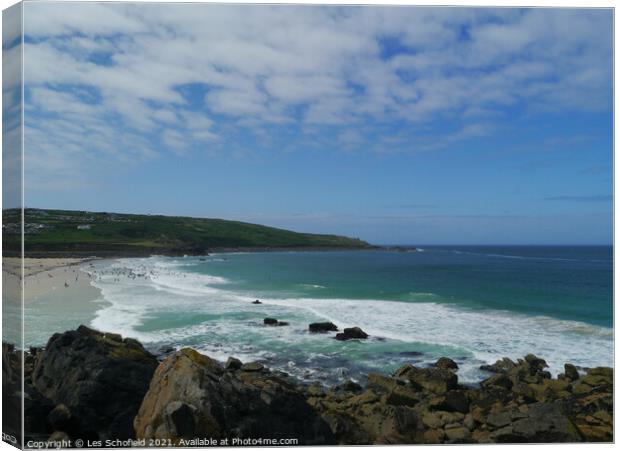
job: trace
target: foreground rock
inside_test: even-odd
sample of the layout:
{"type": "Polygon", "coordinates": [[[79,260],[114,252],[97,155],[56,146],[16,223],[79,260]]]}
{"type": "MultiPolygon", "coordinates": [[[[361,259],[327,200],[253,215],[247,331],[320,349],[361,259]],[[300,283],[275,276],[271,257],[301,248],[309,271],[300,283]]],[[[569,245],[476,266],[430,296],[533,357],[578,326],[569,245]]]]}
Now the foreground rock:
{"type": "Polygon", "coordinates": [[[228,437],[249,438],[297,438],[300,445],[329,444],[335,442],[331,430],[317,412],[311,408],[302,389],[290,381],[265,369],[258,363],[242,365],[239,370],[226,370],[217,362],[191,349],[183,349],[164,361],[157,370],[134,422],[137,438],[162,438],[171,439],[178,444],[180,440],[198,437],[224,438],[228,437]]]}
{"type": "Polygon", "coordinates": [[[613,414],[612,397],[613,371],[608,368],[590,369],[585,376],[572,380],[568,376],[552,379],[546,369],[546,361],[529,354],[525,359],[514,362],[506,360],[498,362],[491,367],[498,372],[483,382],[480,388],[470,388],[459,385],[454,362],[440,359],[433,368],[422,368],[406,365],[398,370],[390,377],[377,374],[369,374],[367,389],[361,393],[348,393],[344,391],[332,391],[323,395],[310,396],[308,402],[318,410],[329,423],[340,444],[435,443],[485,443],[607,441],[613,441],[613,414]]]}
{"type": "Polygon", "coordinates": [[[4,433],[16,438],[21,441],[21,432],[22,426],[20,418],[22,409],[21,383],[22,365],[21,358],[22,354],[16,351],[13,345],[2,342],[2,409],[5,413],[2,426],[4,433]],[[6,412],[11,412],[11,414],[6,414],[6,412]]]}
{"type": "Polygon", "coordinates": [[[138,341],[115,334],[105,334],[82,326],[76,330],[52,336],[45,350],[38,355],[32,378],[33,387],[52,404],[48,425],[57,431],[60,426],[64,432],[75,438],[114,439],[125,439],[134,437],[132,422],[142,401],[158,363],[155,357],[144,349],[138,341]]]}
{"type": "MultiPolygon", "coordinates": [[[[517,361],[504,359],[486,367],[490,376],[476,388],[459,385],[456,362],[443,358],[427,369],[406,364],[391,375],[370,373],[365,387],[349,379],[330,389],[318,383],[304,386],[282,373],[271,371],[260,362],[244,362],[232,357],[223,365],[188,348],[170,354],[160,364],[134,340],[81,327],[77,330],[52,336],[45,351],[35,350],[25,354],[26,384],[25,412],[26,438],[45,440],[51,437],[88,438],[166,438],[181,444],[181,439],[201,438],[297,438],[301,445],[340,444],[486,443],[602,441],[613,442],[613,369],[593,368],[581,372],[571,365],[566,365],[564,374],[552,379],[544,360],[531,354],[517,361]]],[[[19,408],[21,356],[10,345],[3,347],[3,406],[19,408]]]]}

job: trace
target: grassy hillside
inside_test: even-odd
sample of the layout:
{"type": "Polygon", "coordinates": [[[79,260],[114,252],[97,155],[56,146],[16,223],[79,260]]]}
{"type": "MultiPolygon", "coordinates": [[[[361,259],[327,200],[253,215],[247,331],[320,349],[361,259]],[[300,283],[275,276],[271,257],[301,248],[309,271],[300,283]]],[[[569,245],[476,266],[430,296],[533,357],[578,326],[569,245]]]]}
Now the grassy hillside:
{"type": "MultiPolygon", "coordinates": [[[[236,221],[153,215],[137,215],[95,212],[33,209],[25,209],[25,247],[27,255],[37,256],[54,255],[109,255],[124,256],[158,254],[203,254],[211,250],[239,249],[307,248],[312,249],[367,248],[372,246],[363,241],[336,235],[323,235],[302,233],[236,221]]],[[[11,255],[19,250],[19,210],[3,210],[3,251],[11,255]]]]}

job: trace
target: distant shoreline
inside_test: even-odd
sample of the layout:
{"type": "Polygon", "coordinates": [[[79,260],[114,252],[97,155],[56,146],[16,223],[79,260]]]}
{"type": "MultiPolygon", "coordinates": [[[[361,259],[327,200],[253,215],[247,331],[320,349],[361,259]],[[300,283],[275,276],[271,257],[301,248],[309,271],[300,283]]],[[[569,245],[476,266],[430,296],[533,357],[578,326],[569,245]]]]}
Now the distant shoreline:
{"type": "MultiPolygon", "coordinates": [[[[46,259],[67,259],[72,258],[89,260],[90,259],[140,258],[147,258],[153,256],[180,257],[185,256],[191,256],[198,257],[213,254],[248,252],[258,253],[279,252],[327,252],[350,251],[364,251],[387,250],[396,252],[398,247],[398,249],[407,247],[401,246],[397,247],[393,246],[371,246],[363,248],[357,247],[247,247],[249,248],[241,247],[237,248],[233,247],[214,248],[210,249],[205,252],[197,252],[177,250],[143,250],[138,251],[134,249],[123,251],[114,250],[80,251],[25,251],[25,258],[46,259]]],[[[3,253],[5,257],[15,258],[19,258],[19,253],[4,249],[3,253]]]]}

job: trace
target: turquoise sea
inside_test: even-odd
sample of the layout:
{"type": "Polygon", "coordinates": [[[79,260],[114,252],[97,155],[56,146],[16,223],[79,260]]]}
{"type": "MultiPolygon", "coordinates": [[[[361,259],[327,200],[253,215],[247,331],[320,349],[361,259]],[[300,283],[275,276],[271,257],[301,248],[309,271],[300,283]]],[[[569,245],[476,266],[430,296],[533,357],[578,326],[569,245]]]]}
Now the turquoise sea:
{"type": "Polygon", "coordinates": [[[89,269],[95,286],[102,290],[103,302],[91,326],[138,338],[154,351],[163,345],[191,346],[221,361],[232,355],[246,361],[257,360],[306,380],[322,380],[330,385],[348,377],[362,381],[368,371],[390,371],[405,363],[428,365],[442,355],[455,359],[460,364],[459,378],[465,382],[477,382],[483,375],[477,367],[505,356],[517,358],[532,352],[546,359],[555,374],[569,361],[584,367],[599,365],[613,366],[613,247],[441,246],[423,246],[414,252],[387,251],[289,252],[216,254],[205,257],[157,257],[101,262],[89,269]],[[328,336],[307,333],[308,323],[329,320],[341,327],[359,326],[372,336],[367,341],[339,342],[328,336]],[[267,327],[262,324],[266,316],[289,322],[289,327],[267,327]],[[264,304],[251,304],[257,298],[264,304]]]}

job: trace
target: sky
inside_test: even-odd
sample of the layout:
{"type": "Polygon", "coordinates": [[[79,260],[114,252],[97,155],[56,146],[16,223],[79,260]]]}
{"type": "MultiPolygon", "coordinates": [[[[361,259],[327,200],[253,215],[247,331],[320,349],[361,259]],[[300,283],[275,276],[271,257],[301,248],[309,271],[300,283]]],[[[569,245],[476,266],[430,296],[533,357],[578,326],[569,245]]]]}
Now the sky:
{"type": "MultiPolygon", "coordinates": [[[[379,244],[609,244],[612,240],[613,202],[612,9],[561,9],[279,6],[33,2],[24,4],[24,68],[25,204],[31,207],[162,214],[233,219],[308,232],[344,234],[379,244]]],[[[19,51],[18,31],[4,26],[3,51],[6,56],[19,51]]],[[[12,92],[5,82],[5,97],[12,92]]]]}

